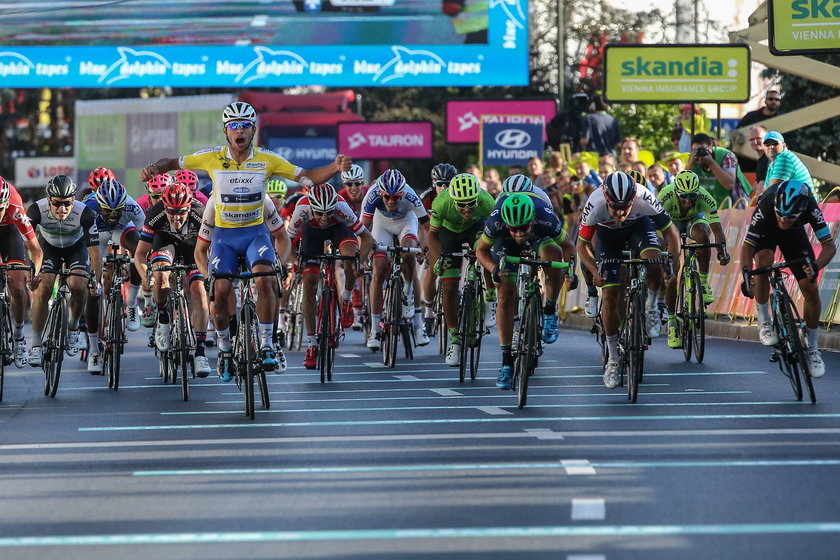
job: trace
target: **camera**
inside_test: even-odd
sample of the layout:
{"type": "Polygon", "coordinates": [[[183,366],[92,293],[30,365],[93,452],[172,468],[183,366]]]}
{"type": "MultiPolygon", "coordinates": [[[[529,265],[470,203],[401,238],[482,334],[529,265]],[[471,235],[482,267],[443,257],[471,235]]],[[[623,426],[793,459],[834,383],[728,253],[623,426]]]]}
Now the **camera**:
{"type": "Polygon", "coordinates": [[[696,148],[695,153],[697,158],[702,158],[707,156],[711,154],[708,148],[704,146],[700,146],[696,148]]]}

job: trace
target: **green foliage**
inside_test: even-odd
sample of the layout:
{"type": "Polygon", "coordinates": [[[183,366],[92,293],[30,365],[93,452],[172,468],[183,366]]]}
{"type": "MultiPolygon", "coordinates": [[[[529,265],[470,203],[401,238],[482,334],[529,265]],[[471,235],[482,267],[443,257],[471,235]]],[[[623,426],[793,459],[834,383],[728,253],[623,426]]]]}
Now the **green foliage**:
{"type": "Polygon", "coordinates": [[[623,137],[635,137],[639,139],[643,149],[649,150],[659,157],[665,152],[674,150],[670,137],[670,132],[674,127],[675,120],[679,115],[679,106],[671,104],[628,104],[624,105],[615,105],[611,107],[610,113],[617,118],[621,125],[623,137]]]}

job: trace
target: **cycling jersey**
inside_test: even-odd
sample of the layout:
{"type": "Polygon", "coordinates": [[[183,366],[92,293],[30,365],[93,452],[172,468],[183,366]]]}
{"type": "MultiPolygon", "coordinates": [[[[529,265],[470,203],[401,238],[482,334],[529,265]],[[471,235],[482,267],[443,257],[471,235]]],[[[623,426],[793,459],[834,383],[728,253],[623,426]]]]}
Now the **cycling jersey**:
{"type": "Polygon", "coordinates": [[[744,242],[757,247],[763,238],[776,232],[784,232],[784,235],[798,235],[797,231],[802,230],[804,233],[804,227],[806,223],[811,225],[814,234],[821,243],[832,237],[830,229],[826,222],[815,198],[812,194],[809,198],[806,208],[798,218],[792,227],[786,230],[781,230],[778,225],[775,210],[775,195],[778,188],[778,183],[767,189],[759,198],[744,242]]]}
{"type": "Polygon", "coordinates": [[[420,199],[410,187],[406,186],[403,195],[400,199],[395,209],[391,211],[387,209],[379,189],[370,189],[365,197],[363,204],[364,218],[373,218],[375,214],[394,220],[400,220],[406,217],[409,213],[413,213],[422,224],[428,221],[428,215],[420,199]]]}
{"type": "Polygon", "coordinates": [[[202,219],[206,206],[194,198],[190,207],[188,215],[183,227],[175,231],[167,218],[164,204],[160,201],[151,207],[147,215],[139,238],[150,243],[159,235],[175,241],[190,242],[194,245],[202,226],[202,219]]]}
{"type": "Polygon", "coordinates": [[[680,205],[678,196],[673,183],[662,188],[657,197],[665,211],[674,221],[688,221],[700,214],[710,223],[720,223],[720,219],[717,211],[717,206],[715,200],[709,192],[703,187],[699,188],[698,195],[693,204],[687,211],[680,205]]]}
{"type": "Polygon", "coordinates": [[[24,209],[21,196],[13,186],[9,183],[10,193],[10,199],[4,215],[0,222],[0,226],[5,226],[14,225],[23,237],[29,240],[35,239],[36,235],[33,226],[24,209]]]}
{"type": "Polygon", "coordinates": [[[320,225],[314,218],[309,202],[308,196],[305,196],[297,203],[288,228],[288,233],[291,238],[295,238],[298,234],[305,226],[312,229],[326,229],[338,223],[342,223],[346,225],[353,234],[359,234],[365,229],[358,217],[354,214],[348,203],[343,198],[339,198],[334,210],[330,216],[329,222],[324,226],[320,225]]]}
{"type": "Polygon", "coordinates": [[[362,214],[362,207],[366,198],[366,196],[369,191],[369,187],[362,187],[362,194],[358,199],[354,200],[350,195],[346,187],[338,191],[339,196],[343,197],[357,216],[362,214]]]}
{"type": "Polygon", "coordinates": [[[449,190],[447,189],[437,195],[432,205],[432,212],[430,222],[431,231],[437,231],[444,228],[454,232],[465,232],[477,223],[489,216],[496,202],[491,195],[485,191],[479,191],[477,206],[471,218],[467,219],[458,211],[455,201],[451,198],[449,190]]]}
{"type": "MultiPolygon", "coordinates": [[[[211,237],[216,226],[215,222],[216,216],[215,202],[211,199],[206,206],[203,211],[201,227],[199,233],[199,238],[207,242],[211,242],[211,237]]],[[[282,227],[284,223],[268,195],[264,195],[262,211],[265,218],[264,223],[259,225],[265,225],[272,234],[276,232],[282,227]]],[[[239,236],[239,232],[225,232],[225,236],[239,236]]],[[[241,228],[245,232],[250,231],[253,226],[247,226],[247,229],[241,228]]]]}
{"type": "Polygon", "coordinates": [[[264,217],[263,211],[264,185],[269,177],[277,175],[296,181],[302,170],[275,153],[261,148],[252,149],[248,158],[240,164],[233,159],[227,146],[218,146],[179,158],[179,166],[183,169],[196,169],[205,171],[211,176],[213,183],[213,199],[216,214],[214,222],[219,228],[234,228],[259,225],[263,223],[264,217]]]}
{"type": "Polygon", "coordinates": [[[300,199],[307,195],[302,192],[297,192],[288,196],[280,213],[281,218],[285,220],[290,219],[294,212],[296,206],[300,199]]]}
{"type": "Polygon", "coordinates": [[[432,186],[420,194],[420,198],[423,205],[427,212],[431,214],[432,205],[437,196],[437,192],[436,187],[432,186]]]}
{"type": "MultiPolygon", "coordinates": [[[[531,222],[531,230],[530,239],[541,243],[549,240],[559,244],[563,242],[566,237],[562,223],[556,216],[551,205],[538,198],[534,198],[534,217],[531,222]]],[[[492,245],[498,240],[505,240],[514,239],[501,216],[501,204],[497,205],[485,222],[482,238],[486,243],[492,245]]]]}
{"type": "Polygon", "coordinates": [[[81,241],[89,247],[97,245],[99,237],[96,214],[82,202],[74,201],[73,206],[67,218],[59,221],[52,213],[48,198],[43,198],[30,206],[27,212],[28,219],[37,231],[42,241],[47,244],[57,248],[63,248],[72,246],[81,241]]]}
{"type": "Polygon", "coordinates": [[[648,216],[660,231],[665,229],[672,223],[670,218],[654,195],[646,189],[637,188],[635,198],[629,214],[623,222],[615,221],[610,214],[602,187],[593,192],[587,201],[582,213],[579,237],[586,242],[591,241],[598,226],[610,229],[621,229],[633,227],[636,221],[648,216]]]}
{"type": "Polygon", "coordinates": [[[119,246],[124,246],[124,239],[129,232],[141,230],[146,218],[145,213],[133,198],[128,196],[119,218],[115,224],[111,225],[102,218],[99,203],[94,195],[88,197],[84,204],[96,214],[96,223],[98,232],[100,249],[104,256],[109,242],[119,246]]]}
{"type": "MultiPolygon", "coordinates": [[[[136,200],[136,202],[141,208],[144,212],[148,214],[149,210],[160,200],[159,198],[155,201],[152,200],[147,193],[136,200]]],[[[194,194],[194,199],[198,200],[201,204],[206,205],[208,201],[208,199],[204,194],[197,190],[194,194]]]]}

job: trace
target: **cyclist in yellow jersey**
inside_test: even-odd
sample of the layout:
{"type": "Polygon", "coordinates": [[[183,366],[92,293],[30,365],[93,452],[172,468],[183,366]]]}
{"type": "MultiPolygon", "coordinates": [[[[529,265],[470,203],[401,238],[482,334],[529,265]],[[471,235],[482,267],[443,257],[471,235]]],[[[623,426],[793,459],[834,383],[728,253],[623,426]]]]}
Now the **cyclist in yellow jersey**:
{"type": "MultiPolygon", "coordinates": [[[[163,158],[141,169],[140,180],[146,181],[155,175],[177,169],[201,169],[209,174],[213,182],[213,200],[215,207],[215,228],[212,235],[209,271],[201,272],[236,273],[239,257],[243,256],[251,272],[269,271],[274,261],[274,252],[268,230],[264,225],[263,206],[266,182],[273,174],[308,185],[323,183],[339,172],[349,170],[352,163],[350,158],[339,153],[331,164],[310,171],[294,165],[273,152],[252,146],[256,133],[256,113],[252,106],[242,101],[235,101],[226,106],[222,113],[223,132],[227,144],[177,158],[163,158]]],[[[255,279],[257,291],[257,313],[260,324],[261,352],[264,369],[274,369],[276,362],[272,340],[274,319],[277,315],[276,278],[272,276],[262,276],[255,279]]],[[[227,382],[233,377],[230,366],[231,346],[229,319],[225,305],[214,306],[213,314],[219,349],[219,375],[227,382]]],[[[214,285],[218,301],[227,302],[233,289],[230,280],[218,279],[214,285]]]]}

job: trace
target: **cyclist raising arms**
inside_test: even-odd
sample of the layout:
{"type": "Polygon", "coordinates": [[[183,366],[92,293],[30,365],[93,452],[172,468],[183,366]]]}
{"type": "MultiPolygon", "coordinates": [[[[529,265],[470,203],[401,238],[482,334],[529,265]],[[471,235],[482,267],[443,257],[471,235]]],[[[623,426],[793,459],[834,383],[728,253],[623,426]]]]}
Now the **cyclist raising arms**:
{"type": "MultiPolygon", "coordinates": [[[[492,252],[497,254],[501,251],[510,256],[519,256],[523,247],[529,245],[541,260],[569,261],[574,253],[574,246],[567,238],[562,223],[556,216],[550,203],[522,192],[513,192],[501,198],[486,221],[483,234],[476,249],[478,259],[486,270],[491,270],[493,279],[497,286],[499,302],[498,313],[500,343],[502,352],[502,366],[497,381],[497,387],[504,390],[511,390],[513,366],[512,344],[514,320],[518,296],[516,290],[516,265],[507,264],[502,270],[492,252]]],[[[564,274],[561,269],[544,269],[546,280],[546,300],[543,312],[542,337],[543,342],[550,344],[557,340],[559,332],[557,313],[557,302],[564,274]]],[[[526,176],[518,175],[523,180],[531,182],[526,176]]]]}
{"type": "MultiPolygon", "coordinates": [[[[32,225],[24,209],[20,195],[11,183],[0,177],[0,258],[4,264],[25,264],[26,258],[24,247],[30,252],[36,276],[40,272],[43,259],[43,253],[37,239],[32,225]]],[[[24,333],[25,312],[27,307],[26,278],[25,272],[21,270],[8,270],[7,274],[13,321],[14,359],[16,367],[21,368],[26,364],[28,358],[24,333]]],[[[33,277],[33,289],[38,285],[33,277]]]]}
{"type": "MultiPolygon", "coordinates": [[[[213,180],[213,201],[215,205],[215,216],[210,258],[211,272],[231,274],[238,272],[239,258],[245,257],[247,268],[253,272],[269,272],[275,263],[268,230],[264,226],[264,184],[273,174],[300,182],[321,183],[339,172],[349,170],[352,161],[339,153],[333,163],[313,170],[305,170],[292,164],[273,152],[253,147],[256,131],[256,113],[252,106],[242,101],[235,101],[226,106],[222,113],[222,130],[227,144],[178,158],[163,158],[141,170],[141,180],[147,180],[153,175],[176,169],[204,170],[213,180]]],[[[276,278],[268,275],[255,278],[263,367],[270,370],[277,366],[272,340],[277,309],[276,278]]],[[[223,379],[232,379],[232,374],[227,369],[232,348],[227,305],[214,305],[213,313],[220,355],[220,373],[223,379]]],[[[215,283],[216,302],[228,302],[232,291],[232,283],[226,279],[218,279],[215,283]]]]}
{"type": "MultiPolygon", "coordinates": [[[[808,184],[795,180],[786,180],[771,186],[763,192],[758,201],[740,255],[740,262],[746,270],[754,263],[758,269],[774,263],[774,252],[777,246],[788,261],[805,256],[814,262],[815,255],[804,226],[807,222],[822,245],[820,254],[814,263],[818,271],[826,267],[832,260],[836,252],[834,239],[808,184]]],[[[825,375],[825,366],[818,347],[819,320],[822,306],[816,276],[807,264],[793,266],[791,270],[804,297],[803,317],[806,328],[808,362],[810,376],[816,378],[825,375]]],[[[769,282],[767,276],[754,276],[754,285],[742,287],[742,292],[751,297],[755,297],[758,319],[759,338],[763,345],[771,346],[779,342],[773,327],[769,307],[769,282]]]]}
{"type": "MultiPolygon", "coordinates": [[[[591,194],[583,210],[577,245],[577,252],[582,266],[592,274],[595,285],[603,288],[601,314],[608,347],[609,357],[604,376],[604,383],[607,388],[613,389],[619,386],[619,357],[617,345],[619,319],[620,265],[606,265],[603,276],[599,275],[596,253],[591,245],[597,233],[598,252],[608,259],[619,259],[623,251],[629,248],[646,260],[660,257],[660,245],[656,232],[656,228],[663,233],[674,262],[678,262],[679,238],[670,218],[654,195],[647,188],[637,188],[637,183],[625,173],[618,171],[607,176],[602,187],[591,194]]],[[[654,287],[656,278],[662,274],[660,265],[647,265],[648,293],[647,307],[655,306],[657,293],[654,287]]],[[[675,282],[673,277],[668,280],[668,284],[675,282]]],[[[673,307],[669,307],[669,313],[673,313],[673,307]]]]}
{"type": "MultiPolygon", "coordinates": [[[[75,182],[67,175],[57,175],[48,182],[46,189],[47,197],[33,203],[27,211],[28,218],[38,232],[40,245],[44,253],[43,265],[38,280],[32,283],[37,285],[32,304],[33,345],[29,357],[29,365],[40,366],[43,358],[42,338],[48,307],[48,301],[53,291],[56,273],[65,268],[72,270],[93,270],[95,282],[91,286],[91,295],[99,293],[102,268],[99,245],[99,238],[95,213],[83,203],[74,199],[77,188],[75,182]]],[[[68,279],[70,293],[67,350],[68,355],[75,355],[80,348],[79,320],[85,309],[87,281],[82,277],[72,276],[68,279]]]]}
{"type": "MultiPolygon", "coordinates": [[[[685,233],[696,243],[703,244],[710,243],[710,234],[714,233],[715,242],[725,244],[726,240],[717,211],[715,200],[707,190],[700,186],[698,177],[693,171],[685,170],[676,175],[673,182],[662,189],[657,196],[664,209],[672,219],[679,233],[685,233]]],[[[698,269],[704,292],[704,303],[711,304],[714,300],[714,295],[708,281],[710,254],[709,249],[698,249],[697,254],[698,269]]],[[[678,349],[682,347],[682,341],[679,336],[676,315],[672,310],[668,317],[668,347],[678,349]]],[[[674,282],[669,284],[666,293],[667,307],[675,310],[678,285],[674,282]]],[[[726,251],[717,248],[717,259],[724,267],[730,260],[726,251]]],[[[679,268],[679,262],[674,262],[675,270],[679,268]]]]}
{"type": "MultiPolygon", "coordinates": [[[[418,234],[419,225],[427,231],[429,219],[420,199],[407,183],[401,172],[395,169],[387,169],[376,181],[365,197],[362,223],[371,230],[376,242],[388,246],[394,244],[394,238],[401,247],[419,247],[418,234]]],[[[383,287],[388,274],[388,254],[383,251],[375,251],[370,288],[371,328],[367,343],[368,348],[374,351],[380,349],[380,317],[383,307],[383,287]]],[[[405,288],[408,295],[413,294],[406,305],[414,307],[413,327],[416,344],[423,347],[430,342],[423,325],[419,291],[411,289],[415,281],[416,259],[408,252],[404,257],[402,273],[405,279],[405,288]]]]}
{"type": "MultiPolygon", "coordinates": [[[[421,194],[420,198],[427,213],[431,214],[432,204],[439,193],[448,187],[453,177],[458,174],[457,169],[449,163],[439,163],[431,169],[431,186],[421,194]]],[[[432,271],[429,259],[425,259],[423,265],[422,288],[425,311],[425,325],[427,334],[431,333],[431,326],[434,315],[434,302],[437,292],[437,277],[432,271]]],[[[421,244],[427,247],[428,241],[426,233],[421,231],[421,244]]]]}

